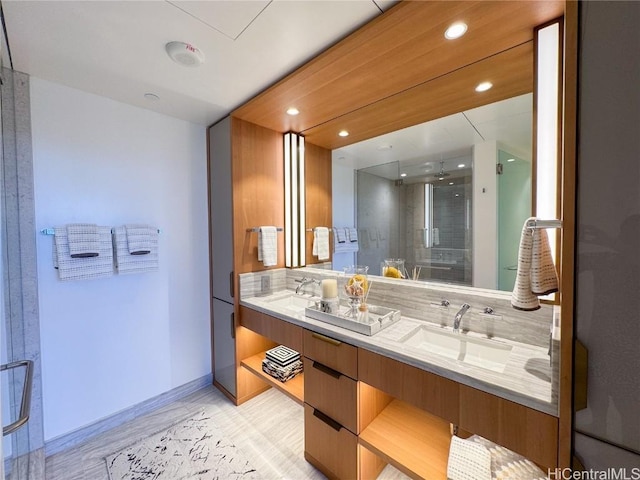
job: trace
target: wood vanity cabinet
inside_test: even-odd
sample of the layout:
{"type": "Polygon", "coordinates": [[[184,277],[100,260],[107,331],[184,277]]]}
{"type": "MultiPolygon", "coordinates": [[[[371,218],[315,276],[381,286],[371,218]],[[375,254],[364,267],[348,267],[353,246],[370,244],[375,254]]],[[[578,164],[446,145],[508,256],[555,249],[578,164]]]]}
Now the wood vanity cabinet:
{"type": "Polygon", "coordinates": [[[359,380],[405,402],[420,408],[449,422],[457,424],[459,419],[460,404],[459,397],[459,383],[387,357],[359,348],[358,365],[358,376],[359,380]]]}
{"type": "Polygon", "coordinates": [[[302,328],[267,314],[246,307],[240,306],[240,325],[245,327],[269,339],[277,344],[284,345],[298,352],[303,352],[302,328]]]}
{"type": "Polygon", "coordinates": [[[312,464],[330,478],[353,479],[358,478],[358,411],[357,348],[353,346],[304,329],[303,338],[304,366],[305,434],[305,458],[312,464]]]}
{"type": "Polygon", "coordinates": [[[557,464],[558,430],[558,418],[496,396],[464,385],[460,385],[460,411],[459,428],[475,433],[516,452],[544,467],[554,468],[557,464]]]}

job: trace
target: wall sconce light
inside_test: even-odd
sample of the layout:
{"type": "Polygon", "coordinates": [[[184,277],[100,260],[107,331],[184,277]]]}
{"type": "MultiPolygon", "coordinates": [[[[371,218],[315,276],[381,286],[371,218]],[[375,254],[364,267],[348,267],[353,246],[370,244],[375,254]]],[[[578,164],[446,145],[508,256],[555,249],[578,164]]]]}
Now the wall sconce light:
{"type": "Polygon", "coordinates": [[[301,267],[306,265],[306,244],[305,235],[306,231],[305,204],[305,170],[304,137],[292,132],[284,134],[284,170],[285,192],[285,267],[301,267]]]}

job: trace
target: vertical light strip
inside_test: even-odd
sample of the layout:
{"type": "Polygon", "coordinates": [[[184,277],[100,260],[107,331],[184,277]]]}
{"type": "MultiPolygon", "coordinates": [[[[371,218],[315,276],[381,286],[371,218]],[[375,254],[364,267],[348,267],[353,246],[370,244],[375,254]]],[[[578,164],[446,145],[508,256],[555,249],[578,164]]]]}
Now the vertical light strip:
{"type": "Polygon", "coordinates": [[[305,187],[306,183],[305,174],[305,140],[303,136],[298,136],[299,142],[299,152],[298,161],[299,171],[298,184],[299,226],[298,232],[299,236],[300,256],[299,266],[306,266],[306,192],[305,187]]]}
{"type": "Polygon", "coordinates": [[[432,184],[428,183],[425,183],[424,188],[424,248],[432,248],[432,189],[432,184]]]}
{"type": "MultiPolygon", "coordinates": [[[[537,111],[536,134],[536,216],[543,219],[558,219],[558,194],[557,187],[559,126],[558,125],[560,57],[560,26],[558,22],[537,30],[536,70],[537,74],[536,83],[537,111]]],[[[555,260],[556,248],[556,236],[553,231],[549,236],[552,254],[555,260]]]]}
{"type": "Polygon", "coordinates": [[[291,235],[292,240],[291,244],[292,254],[292,267],[299,267],[299,197],[298,148],[297,142],[298,136],[295,134],[291,134],[291,219],[291,235]]]}
{"type": "Polygon", "coordinates": [[[285,266],[291,268],[306,266],[306,254],[305,183],[304,137],[292,132],[284,134],[285,196],[285,266]]]}
{"type": "Polygon", "coordinates": [[[285,196],[284,200],[285,208],[285,263],[286,267],[291,267],[292,263],[291,238],[291,157],[291,133],[284,134],[284,180],[285,196]]]}

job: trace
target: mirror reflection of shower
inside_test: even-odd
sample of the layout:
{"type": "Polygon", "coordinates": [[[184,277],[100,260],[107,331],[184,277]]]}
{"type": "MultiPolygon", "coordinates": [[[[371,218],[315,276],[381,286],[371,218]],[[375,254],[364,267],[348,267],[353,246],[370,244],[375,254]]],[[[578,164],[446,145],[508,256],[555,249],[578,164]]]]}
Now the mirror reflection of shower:
{"type": "Polygon", "coordinates": [[[383,274],[378,270],[386,258],[405,258],[405,278],[420,280],[431,280],[471,286],[472,280],[471,242],[472,238],[472,181],[471,154],[440,161],[440,165],[425,164],[420,173],[402,178],[398,161],[358,170],[356,175],[357,223],[359,231],[360,247],[357,258],[358,263],[369,265],[373,274],[383,274]]]}

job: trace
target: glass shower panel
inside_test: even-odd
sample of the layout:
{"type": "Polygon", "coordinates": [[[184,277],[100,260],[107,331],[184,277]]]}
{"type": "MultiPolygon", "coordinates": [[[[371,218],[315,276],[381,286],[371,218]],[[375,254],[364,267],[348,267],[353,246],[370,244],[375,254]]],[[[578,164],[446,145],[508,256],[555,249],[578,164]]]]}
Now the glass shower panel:
{"type": "Polygon", "coordinates": [[[513,291],[517,269],[519,245],[522,227],[527,218],[531,217],[531,200],[532,196],[531,183],[531,163],[503,150],[498,150],[498,161],[502,168],[502,173],[498,175],[498,290],[513,291]]]}

